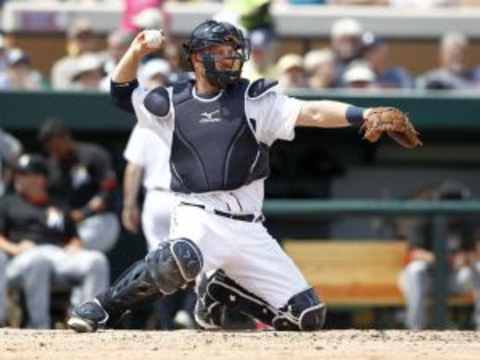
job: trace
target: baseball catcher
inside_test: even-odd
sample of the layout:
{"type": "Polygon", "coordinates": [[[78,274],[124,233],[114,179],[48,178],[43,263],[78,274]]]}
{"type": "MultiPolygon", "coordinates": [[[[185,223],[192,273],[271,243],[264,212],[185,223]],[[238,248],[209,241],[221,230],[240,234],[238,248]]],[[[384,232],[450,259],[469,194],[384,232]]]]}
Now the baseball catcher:
{"type": "Polygon", "coordinates": [[[322,329],[326,316],[326,305],[311,286],[294,263],[263,225],[264,183],[270,172],[269,149],[276,140],[293,141],[297,127],[336,128],[359,127],[369,141],[376,142],[384,132],[409,149],[421,145],[417,133],[405,115],[398,110],[387,108],[363,108],[337,101],[321,100],[304,101],[290,97],[278,91],[276,82],[263,79],[250,81],[241,77],[243,63],[249,59],[250,47],[241,30],[228,23],[209,20],[197,25],[183,48],[185,59],[195,75],[195,79],[149,90],[138,85],[137,72],[141,59],[162,47],[163,41],[159,35],[157,39],[140,32],[112,73],[111,96],[117,106],[136,115],[139,126],[153,130],[163,145],[151,150],[155,153],[164,151],[170,162],[165,190],[173,192],[177,201],[173,212],[168,240],[163,241],[143,259],[134,264],[121,275],[108,291],[73,309],[68,325],[77,332],[92,332],[109,325],[110,320],[151,298],[160,298],[186,287],[200,277],[207,276],[203,292],[200,288],[195,317],[204,328],[218,327],[217,312],[222,306],[250,315],[277,330],[288,331],[312,331],[322,329]]]}

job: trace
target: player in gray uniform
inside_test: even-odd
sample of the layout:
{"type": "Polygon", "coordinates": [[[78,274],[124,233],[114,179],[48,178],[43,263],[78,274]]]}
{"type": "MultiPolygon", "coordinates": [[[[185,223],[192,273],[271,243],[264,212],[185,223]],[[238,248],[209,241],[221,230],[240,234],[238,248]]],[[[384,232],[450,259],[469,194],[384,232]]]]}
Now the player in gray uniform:
{"type": "Polygon", "coordinates": [[[145,92],[135,78],[139,61],[146,55],[159,49],[162,44],[151,45],[143,31],[137,36],[113,73],[111,92],[114,100],[121,108],[135,111],[139,125],[150,128],[168,146],[170,159],[169,186],[179,200],[172,216],[169,239],[129,268],[108,291],[74,309],[67,324],[78,332],[94,331],[128,309],[151,298],[170,294],[192,282],[201,274],[223,269],[226,277],[217,279],[215,290],[208,293],[214,300],[234,306],[278,330],[319,330],[325,322],[326,307],[291,260],[263,226],[262,210],[265,178],[269,175],[269,148],[276,139],[293,140],[295,126],[326,127],[344,127],[361,124],[371,110],[331,101],[302,101],[277,93],[274,83],[263,80],[251,82],[240,77],[243,64],[248,58],[248,44],[240,30],[227,23],[208,21],[196,27],[185,47],[185,53],[195,73],[196,80],[145,92]]]}
{"type": "Polygon", "coordinates": [[[71,132],[61,120],[52,119],[45,122],[39,130],[38,139],[48,153],[51,165],[50,184],[53,194],[66,203],[70,210],[69,214],[71,218],[77,225],[78,233],[86,248],[107,252],[114,247],[120,232],[120,225],[117,217],[112,208],[113,193],[116,187],[116,177],[109,153],[100,145],[76,141],[71,132]]]}
{"type": "Polygon", "coordinates": [[[0,203],[0,323],[6,323],[6,287],[20,288],[24,291],[29,318],[28,327],[39,328],[50,328],[50,289],[57,286],[74,288],[73,305],[82,303],[108,287],[109,283],[109,266],[105,255],[97,251],[83,249],[76,232],[75,225],[49,197],[47,190],[47,164],[41,156],[26,154],[19,158],[14,179],[15,193],[7,195],[0,203]]]}
{"type": "MultiPolygon", "coordinates": [[[[415,225],[411,228],[408,234],[409,256],[409,262],[399,276],[399,285],[406,301],[406,327],[413,330],[421,330],[428,327],[428,303],[431,298],[435,261],[433,230],[433,223],[427,219],[419,219],[415,225]]],[[[480,331],[480,257],[478,251],[480,247],[480,240],[475,218],[463,216],[449,218],[446,231],[444,235],[448,254],[448,273],[444,280],[448,285],[448,293],[459,294],[473,290],[475,300],[474,304],[473,321],[475,328],[480,331]]],[[[471,196],[470,190],[461,183],[447,181],[436,188],[432,190],[432,200],[468,200],[471,196]]]]}

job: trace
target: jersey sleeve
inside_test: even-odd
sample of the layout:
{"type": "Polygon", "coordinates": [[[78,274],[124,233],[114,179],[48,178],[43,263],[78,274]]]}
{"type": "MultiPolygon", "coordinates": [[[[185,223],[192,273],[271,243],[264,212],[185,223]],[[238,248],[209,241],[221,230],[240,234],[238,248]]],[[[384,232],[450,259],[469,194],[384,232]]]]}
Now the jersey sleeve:
{"type": "Polygon", "coordinates": [[[126,147],[124,153],[124,158],[128,161],[140,166],[145,167],[145,159],[147,158],[145,154],[147,146],[146,140],[148,135],[149,130],[136,125],[131,133],[126,147]]]}
{"type": "MultiPolygon", "coordinates": [[[[172,106],[170,106],[170,109],[167,115],[163,117],[160,117],[152,113],[145,107],[144,102],[146,96],[147,96],[150,91],[139,85],[132,93],[132,103],[134,108],[138,123],[139,127],[149,128],[155,132],[161,131],[162,123],[172,118],[173,116],[172,106]]],[[[166,88],[169,93],[171,96],[171,88],[166,88]]]]}
{"type": "Polygon", "coordinates": [[[255,132],[258,140],[270,146],[277,139],[290,141],[294,139],[295,133],[295,124],[301,109],[301,101],[282,94],[276,90],[272,90],[258,98],[247,98],[246,103],[246,113],[250,120],[254,122],[255,126],[255,132]]]}

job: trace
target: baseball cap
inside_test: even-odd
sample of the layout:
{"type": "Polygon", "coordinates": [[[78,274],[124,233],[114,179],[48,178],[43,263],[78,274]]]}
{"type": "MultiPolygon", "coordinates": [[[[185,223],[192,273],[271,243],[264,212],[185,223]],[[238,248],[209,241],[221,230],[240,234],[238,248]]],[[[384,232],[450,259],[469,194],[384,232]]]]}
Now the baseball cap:
{"type": "Polygon", "coordinates": [[[306,53],[304,59],[304,63],[305,69],[309,72],[313,72],[319,65],[330,62],[334,61],[334,53],[330,49],[327,48],[323,49],[318,49],[312,50],[306,53]]]}
{"type": "Polygon", "coordinates": [[[14,48],[14,49],[9,50],[7,54],[7,61],[9,65],[11,65],[30,64],[31,62],[29,55],[24,51],[23,50],[18,48],[14,48]]]}
{"type": "Polygon", "coordinates": [[[67,30],[67,34],[68,38],[72,39],[74,38],[78,38],[85,35],[90,36],[94,34],[94,30],[92,25],[90,21],[88,19],[84,18],[77,18],[67,30]]]}
{"type": "Polygon", "coordinates": [[[382,38],[377,36],[371,32],[368,32],[362,35],[362,42],[364,49],[368,50],[376,48],[385,44],[385,40],[382,38]]]}
{"type": "Polygon", "coordinates": [[[356,20],[352,18],[343,18],[334,22],[333,26],[332,26],[330,34],[332,38],[336,38],[342,36],[359,36],[363,33],[363,29],[361,24],[356,20]]]}
{"type": "Polygon", "coordinates": [[[17,172],[28,174],[40,174],[48,177],[48,166],[46,161],[42,155],[36,154],[25,154],[20,156],[16,164],[15,168],[17,172]]]}
{"type": "Polygon", "coordinates": [[[342,78],[344,83],[361,82],[371,82],[375,81],[375,74],[366,63],[354,63],[348,67],[342,78]]]}
{"type": "Polygon", "coordinates": [[[45,144],[52,139],[58,137],[70,136],[71,135],[70,131],[64,123],[64,122],[56,118],[52,118],[45,121],[40,128],[37,136],[37,140],[41,143],[45,144]]]}
{"type": "Polygon", "coordinates": [[[71,81],[77,80],[80,76],[88,72],[102,69],[103,62],[98,56],[92,53],[87,53],[80,56],[76,62],[76,66],[71,70],[70,77],[71,81]]]}
{"type": "Polygon", "coordinates": [[[277,64],[277,68],[280,74],[281,73],[282,73],[289,70],[289,69],[296,68],[304,68],[303,59],[300,55],[295,54],[292,53],[290,54],[283,55],[278,61],[277,64]]]}
{"type": "Polygon", "coordinates": [[[144,64],[139,73],[139,77],[143,80],[147,80],[151,78],[156,75],[162,75],[167,78],[171,72],[171,68],[169,62],[163,59],[153,59],[144,64]]]}
{"type": "Polygon", "coordinates": [[[273,32],[269,30],[263,29],[257,29],[252,31],[249,35],[250,44],[252,49],[263,49],[267,48],[272,44],[273,40],[273,32]]]}

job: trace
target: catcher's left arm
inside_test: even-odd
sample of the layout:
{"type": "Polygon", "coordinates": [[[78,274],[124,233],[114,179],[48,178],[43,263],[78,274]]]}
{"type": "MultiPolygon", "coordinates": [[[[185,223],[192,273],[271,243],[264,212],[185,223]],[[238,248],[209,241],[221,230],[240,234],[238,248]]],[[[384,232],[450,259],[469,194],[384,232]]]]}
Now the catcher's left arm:
{"type": "Polygon", "coordinates": [[[383,107],[363,108],[354,106],[350,104],[336,101],[324,100],[318,101],[302,101],[300,112],[296,120],[296,126],[318,127],[327,128],[355,126],[359,126],[364,138],[372,142],[378,141],[383,133],[386,133],[396,141],[406,148],[414,148],[423,144],[419,138],[419,134],[409,120],[406,114],[395,108],[391,107],[383,107]]]}

